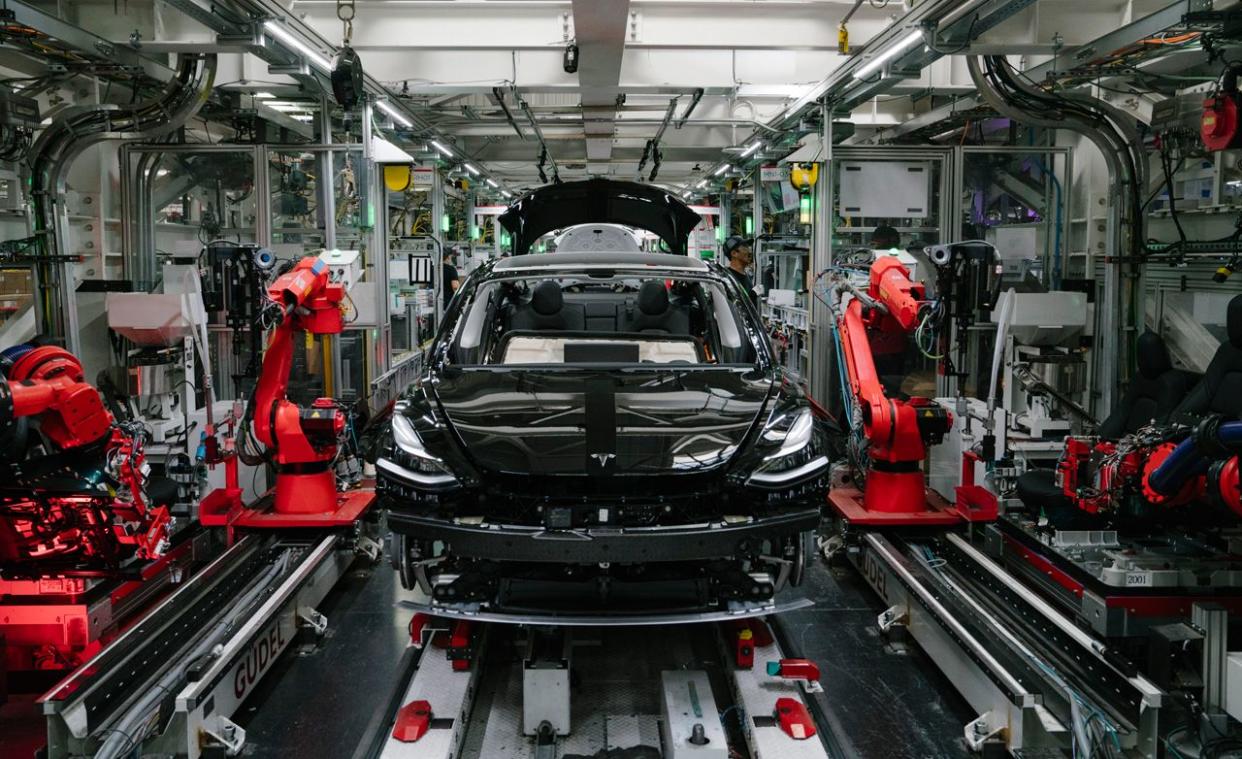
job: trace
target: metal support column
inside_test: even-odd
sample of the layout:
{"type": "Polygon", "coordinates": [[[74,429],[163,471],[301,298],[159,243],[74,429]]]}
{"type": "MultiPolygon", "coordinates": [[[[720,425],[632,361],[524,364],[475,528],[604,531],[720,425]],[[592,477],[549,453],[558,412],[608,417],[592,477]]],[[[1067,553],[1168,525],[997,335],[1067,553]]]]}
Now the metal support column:
{"type": "Polygon", "coordinates": [[[363,124],[362,135],[364,156],[367,166],[367,196],[370,206],[365,217],[374,222],[369,232],[370,240],[364,259],[364,264],[377,306],[374,339],[379,345],[372,345],[369,352],[374,363],[372,378],[380,376],[388,370],[391,364],[391,312],[389,306],[388,284],[389,280],[388,192],[383,179],[383,169],[373,164],[372,145],[372,119],[373,103],[367,102],[363,108],[362,120],[363,124]]]}
{"type": "Polygon", "coordinates": [[[828,403],[830,379],[833,375],[832,352],[828,348],[832,333],[832,315],[825,302],[813,295],[820,273],[832,266],[832,244],[835,197],[833,186],[833,110],[825,104],[821,108],[824,163],[815,188],[816,211],[812,245],[811,299],[808,305],[810,316],[807,340],[809,377],[807,379],[811,394],[822,403],[828,403]]]}
{"type": "Polygon", "coordinates": [[[266,247],[272,245],[272,215],[270,181],[270,159],[266,146],[259,146],[253,152],[253,165],[254,187],[265,188],[265,191],[255,193],[255,237],[258,244],[266,247]]]}
{"type": "Polygon", "coordinates": [[[435,299],[434,310],[437,330],[441,322],[443,315],[443,289],[446,284],[442,281],[443,277],[444,234],[441,226],[445,211],[445,201],[443,177],[433,158],[432,183],[430,193],[432,213],[432,237],[436,243],[436,251],[434,255],[432,269],[432,279],[434,286],[435,299]]]}
{"type": "MultiPolygon", "coordinates": [[[[324,238],[323,243],[325,248],[331,250],[336,248],[335,205],[335,184],[334,157],[331,149],[320,153],[320,174],[318,184],[320,214],[323,220],[324,238]]],[[[326,96],[321,101],[318,117],[319,121],[318,127],[320,144],[332,146],[332,137],[330,104],[326,96]]]]}
{"type": "Polygon", "coordinates": [[[1207,603],[1197,603],[1192,606],[1192,624],[1203,633],[1202,670],[1203,689],[1202,700],[1201,731],[1206,735],[1224,735],[1227,728],[1228,717],[1225,712],[1228,621],[1228,610],[1219,605],[1207,603]]]}
{"type": "Polygon", "coordinates": [[[763,200],[764,196],[762,180],[762,173],[761,168],[757,166],[754,170],[752,177],[752,189],[753,193],[752,212],[752,236],[757,237],[763,233],[763,200]]]}
{"type": "MultiPolygon", "coordinates": [[[[467,243],[468,257],[473,261],[475,254],[477,241],[477,237],[475,231],[478,226],[476,212],[477,191],[469,188],[466,192],[466,236],[469,238],[467,243]]],[[[462,262],[458,261],[459,267],[462,262]]]]}

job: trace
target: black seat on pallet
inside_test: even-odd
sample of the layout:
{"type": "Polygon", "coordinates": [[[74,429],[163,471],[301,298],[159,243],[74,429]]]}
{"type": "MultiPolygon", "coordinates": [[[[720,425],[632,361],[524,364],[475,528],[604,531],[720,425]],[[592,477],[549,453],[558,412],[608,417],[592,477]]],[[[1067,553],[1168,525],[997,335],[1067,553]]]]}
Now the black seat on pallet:
{"type": "MultiPolygon", "coordinates": [[[[1147,330],[1138,338],[1136,349],[1138,373],[1121,399],[1098,429],[1103,438],[1116,439],[1135,432],[1146,424],[1166,422],[1193,383],[1193,375],[1173,368],[1165,341],[1157,334],[1147,330]]],[[[1056,484],[1054,472],[1049,469],[1033,469],[1019,476],[1016,485],[1017,496],[1031,508],[1043,508],[1047,517],[1062,527],[1075,516],[1076,508],[1056,484]]]]}
{"type": "Polygon", "coordinates": [[[1226,318],[1227,340],[1220,345],[1199,383],[1176,407],[1173,413],[1174,418],[1219,414],[1236,419],[1242,412],[1242,294],[1231,299],[1228,305],[1226,318]]]}
{"type": "Polygon", "coordinates": [[[1148,424],[1165,422],[1193,385],[1193,375],[1174,369],[1165,341],[1157,333],[1146,331],[1137,339],[1136,354],[1138,372],[1118,404],[1099,427],[1099,433],[1103,438],[1116,439],[1134,432],[1148,424]]]}

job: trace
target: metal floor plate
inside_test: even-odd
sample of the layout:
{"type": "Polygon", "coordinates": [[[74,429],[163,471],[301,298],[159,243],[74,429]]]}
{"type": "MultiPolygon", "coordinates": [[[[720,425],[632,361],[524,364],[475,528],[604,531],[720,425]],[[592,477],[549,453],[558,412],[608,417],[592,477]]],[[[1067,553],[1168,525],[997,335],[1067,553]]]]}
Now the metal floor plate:
{"type": "MultiPolygon", "coordinates": [[[[658,638],[646,632],[614,628],[595,628],[581,631],[575,637],[571,691],[572,732],[559,740],[557,756],[573,755],[592,756],[603,750],[644,746],[659,748],[659,671],[685,666],[695,658],[685,635],[661,633],[658,638]]],[[[533,739],[522,735],[522,674],[521,653],[511,643],[494,646],[488,655],[487,676],[481,685],[475,712],[468,729],[462,756],[471,759],[533,759],[535,752],[533,739]]]]}
{"type": "Polygon", "coordinates": [[[404,743],[389,735],[383,749],[383,759],[453,759],[457,754],[457,750],[472,703],[472,688],[476,682],[477,671],[454,671],[444,649],[429,645],[423,652],[418,664],[416,676],[411,680],[402,702],[406,704],[416,700],[428,700],[434,719],[453,718],[452,727],[434,728],[416,742],[404,743]]]}
{"type": "MultiPolygon", "coordinates": [[[[796,655],[811,657],[821,665],[826,693],[816,699],[846,756],[864,759],[968,758],[962,743],[962,726],[975,717],[937,668],[917,648],[901,655],[890,652],[873,627],[883,604],[851,569],[834,573],[817,563],[809,569],[806,583],[799,590],[812,597],[816,605],[781,616],[796,655]]],[[[345,580],[322,610],[329,616],[329,635],[311,656],[288,656],[280,665],[288,671],[264,684],[251,702],[246,755],[254,759],[295,755],[348,757],[365,733],[369,720],[385,707],[402,673],[398,664],[405,643],[410,611],[399,607],[410,595],[396,586],[394,573],[381,566],[361,577],[345,580]]],[[[654,657],[675,636],[656,628],[615,628],[600,652],[613,650],[620,675],[608,668],[592,675],[593,662],[609,658],[583,646],[575,652],[575,666],[585,678],[573,686],[576,720],[593,684],[621,681],[629,668],[652,684],[643,709],[612,709],[600,729],[607,732],[611,745],[659,745],[652,719],[658,714],[659,664],[642,664],[648,658],[670,663],[669,668],[697,668],[702,664],[683,649],[654,657]]],[[[490,710],[490,683],[479,682],[474,719],[485,729],[490,710]]],[[[463,744],[466,757],[483,757],[484,729],[466,735],[463,744]]],[[[509,671],[520,654],[512,648],[495,659],[495,675],[509,671]]],[[[636,697],[617,688],[615,697],[602,692],[597,698],[608,704],[636,697]]],[[[716,694],[722,709],[733,699],[724,692],[716,694]]],[[[594,633],[583,629],[580,638],[594,633]]]]}
{"type": "Polygon", "coordinates": [[[749,670],[734,670],[733,677],[737,705],[742,713],[747,734],[753,752],[752,759],[828,759],[828,755],[819,736],[795,741],[778,726],[774,725],[760,727],[755,725],[754,718],[773,715],[776,701],[780,698],[787,697],[806,703],[801,687],[795,682],[766,675],[766,664],[770,661],[778,661],[785,656],[775,642],[770,646],[756,647],[753,668],[749,670]]]}

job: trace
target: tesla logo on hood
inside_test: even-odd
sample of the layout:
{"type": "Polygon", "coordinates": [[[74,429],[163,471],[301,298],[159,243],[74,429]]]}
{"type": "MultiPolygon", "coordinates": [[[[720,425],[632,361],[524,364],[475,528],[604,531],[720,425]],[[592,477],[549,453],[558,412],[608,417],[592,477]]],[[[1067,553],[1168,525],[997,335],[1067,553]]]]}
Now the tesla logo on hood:
{"type": "Polygon", "coordinates": [[[593,459],[603,468],[607,467],[610,462],[616,459],[616,453],[593,453],[588,455],[593,459]]]}

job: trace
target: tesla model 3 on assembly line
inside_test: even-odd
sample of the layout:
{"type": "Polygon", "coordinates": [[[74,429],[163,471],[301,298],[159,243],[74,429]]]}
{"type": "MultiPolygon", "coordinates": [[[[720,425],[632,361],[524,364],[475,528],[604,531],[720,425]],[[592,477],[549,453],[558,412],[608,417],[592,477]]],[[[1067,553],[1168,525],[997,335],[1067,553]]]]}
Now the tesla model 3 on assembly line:
{"type": "Polygon", "coordinates": [[[749,299],[723,268],[686,255],[687,238],[700,217],[677,199],[659,188],[602,179],[544,187],[514,203],[503,217],[518,255],[490,262],[472,273],[454,298],[419,379],[398,400],[376,464],[401,581],[421,593],[423,607],[438,613],[523,621],[702,619],[768,613],[806,602],[779,600],[782,589],[800,582],[826,491],[828,461],[821,424],[795,381],[774,365],[763,326],[749,299]],[[563,241],[604,239],[588,225],[617,225],[651,231],[671,253],[638,253],[637,235],[615,235],[616,245],[523,256],[541,235],[582,225],[586,231],[564,235],[563,241]]]}

